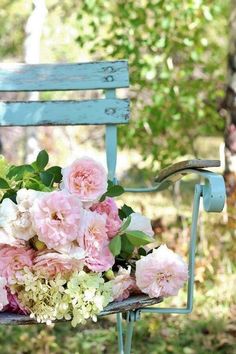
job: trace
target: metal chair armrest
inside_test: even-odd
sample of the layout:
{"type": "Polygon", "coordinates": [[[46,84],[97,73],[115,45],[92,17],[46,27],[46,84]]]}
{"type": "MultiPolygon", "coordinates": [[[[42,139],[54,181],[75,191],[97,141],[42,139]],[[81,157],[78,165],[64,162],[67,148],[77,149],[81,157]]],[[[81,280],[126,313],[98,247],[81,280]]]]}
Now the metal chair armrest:
{"type": "Polygon", "coordinates": [[[147,192],[157,192],[162,191],[166,189],[184,177],[189,174],[195,174],[205,179],[205,183],[203,186],[203,200],[204,210],[208,212],[218,212],[222,211],[225,203],[225,199],[226,195],[225,186],[224,180],[222,176],[216,173],[200,168],[200,166],[205,167],[220,167],[220,161],[216,160],[188,160],[173,165],[163,170],[160,174],[155,180],[157,182],[154,186],[147,188],[125,188],[125,191],[130,192],[140,193],[147,192]]]}
{"type": "Polygon", "coordinates": [[[176,163],[162,170],[159,175],[155,178],[155,182],[160,183],[165,180],[168,179],[172,180],[172,176],[174,176],[179,179],[182,178],[182,174],[186,173],[185,171],[189,169],[194,170],[202,169],[205,168],[220,167],[220,161],[218,160],[202,160],[197,159],[193,160],[187,160],[176,163]]]}

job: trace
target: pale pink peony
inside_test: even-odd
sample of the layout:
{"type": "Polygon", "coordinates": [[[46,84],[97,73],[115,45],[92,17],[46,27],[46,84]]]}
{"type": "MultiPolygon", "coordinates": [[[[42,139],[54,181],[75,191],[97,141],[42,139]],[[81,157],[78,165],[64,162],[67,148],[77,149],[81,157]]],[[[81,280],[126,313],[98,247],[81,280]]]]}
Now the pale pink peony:
{"type": "Polygon", "coordinates": [[[1,312],[8,303],[8,299],[6,285],[7,283],[5,278],[0,277],[0,310],[1,312]]]}
{"type": "Polygon", "coordinates": [[[54,252],[45,252],[47,253],[42,253],[37,256],[34,260],[34,265],[33,269],[38,273],[42,274],[43,275],[47,278],[53,278],[58,274],[66,275],[71,273],[75,271],[79,271],[83,269],[84,263],[84,261],[73,258],[71,258],[67,255],[54,252]]]}
{"type": "Polygon", "coordinates": [[[33,263],[33,259],[36,253],[33,249],[22,247],[19,248],[6,245],[2,246],[0,246],[0,276],[4,277],[7,281],[9,284],[17,273],[18,271],[22,270],[25,266],[30,267],[32,267],[33,263]]]}
{"type": "Polygon", "coordinates": [[[91,208],[92,211],[96,211],[97,213],[106,215],[106,225],[108,237],[111,239],[116,235],[122,223],[121,219],[119,217],[118,212],[118,208],[113,198],[108,197],[102,202],[94,204],[91,208]]]}
{"type": "Polygon", "coordinates": [[[175,253],[171,250],[165,245],[161,245],[158,249],[154,249],[153,252],[142,258],[136,262],[136,281],[137,285],[142,292],[149,295],[151,297],[168,296],[172,296],[177,295],[179,290],[184,284],[187,280],[188,276],[188,270],[187,265],[178,254],[175,253]]]}
{"type": "Polygon", "coordinates": [[[136,284],[135,277],[130,275],[131,268],[129,265],[128,269],[127,269],[120,267],[118,272],[117,275],[113,281],[112,279],[112,285],[113,299],[117,301],[121,301],[129,297],[130,295],[136,293],[134,294],[140,293],[140,291],[137,286],[136,284]]]}
{"type": "Polygon", "coordinates": [[[8,303],[4,308],[4,312],[6,311],[8,312],[20,314],[27,315],[31,312],[23,306],[19,301],[17,294],[12,294],[9,288],[8,287],[7,292],[8,303]]]}
{"type": "Polygon", "coordinates": [[[75,194],[84,202],[89,202],[98,200],[107,190],[107,174],[103,166],[94,160],[90,158],[85,157],[74,161],[69,167],[62,169],[62,173],[63,177],[62,184],[63,188],[69,192],[75,194]]]}
{"type": "Polygon", "coordinates": [[[79,246],[83,248],[86,252],[85,263],[89,269],[96,272],[100,272],[108,270],[114,263],[114,258],[108,247],[109,241],[108,236],[106,230],[106,217],[95,212],[89,211],[85,211],[84,214],[83,225],[80,232],[78,239],[79,246]]]}
{"type": "Polygon", "coordinates": [[[83,210],[81,202],[75,195],[71,195],[61,191],[56,191],[47,194],[43,197],[35,201],[35,202],[31,210],[33,217],[34,226],[40,241],[44,242],[49,249],[51,249],[66,245],[77,239],[82,217],[83,219],[83,210]]]}

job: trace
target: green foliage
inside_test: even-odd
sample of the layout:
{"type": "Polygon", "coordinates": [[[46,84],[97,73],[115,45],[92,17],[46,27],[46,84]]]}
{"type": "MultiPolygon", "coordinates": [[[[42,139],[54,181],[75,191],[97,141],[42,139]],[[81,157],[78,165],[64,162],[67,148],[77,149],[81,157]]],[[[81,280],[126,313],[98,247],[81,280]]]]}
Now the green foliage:
{"type": "Polygon", "coordinates": [[[0,179],[0,188],[3,189],[9,189],[10,187],[8,183],[5,179],[1,178],[0,179]]]}
{"type": "Polygon", "coordinates": [[[58,166],[54,166],[49,168],[45,171],[48,173],[54,176],[54,182],[56,183],[60,183],[62,179],[61,167],[58,166]]]}
{"type": "MultiPolygon", "coordinates": [[[[114,256],[118,256],[120,255],[123,259],[127,259],[131,256],[133,252],[135,247],[139,247],[153,242],[153,239],[147,235],[143,232],[138,230],[127,230],[127,229],[130,224],[131,220],[130,211],[133,210],[125,205],[119,210],[119,211],[123,209],[123,212],[125,210],[129,216],[124,220],[116,237],[114,237],[111,241],[109,245],[109,247],[111,251],[114,256]]],[[[140,254],[143,252],[139,253],[140,254]]]]}
{"type": "Polygon", "coordinates": [[[131,82],[132,116],[131,127],[120,129],[119,141],[122,146],[140,149],[146,159],[150,154],[153,160],[159,160],[162,165],[166,165],[182,154],[190,154],[198,156],[193,143],[197,136],[223,134],[223,121],[217,113],[217,107],[223,95],[223,89],[226,61],[226,30],[229,8],[229,1],[217,0],[213,2],[209,0],[174,0],[170,1],[156,0],[147,1],[131,0],[121,0],[113,2],[106,0],[86,0],[81,4],[78,14],[78,23],[80,35],[77,40],[79,45],[90,52],[94,59],[128,59],[129,63],[131,82]]]}
{"type": "Polygon", "coordinates": [[[144,232],[137,230],[133,231],[126,231],[125,235],[132,245],[137,247],[148,244],[154,241],[153,240],[153,239],[144,233],[144,232]]]}
{"type": "Polygon", "coordinates": [[[113,184],[113,182],[109,180],[108,183],[107,192],[103,194],[101,198],[100,197],[100,202],[104,201],[106,197],[116,197],[121,195],[125,192],[123,187],[119,185],[115,184],[113,184]]]}
{"type": "Polygon", "coordinates": [[[125,217],[126,218],[135,211],[131,208],[132,207],[126,205],[125,203],[120,210],[119,208],[119,216],[121,219],[122,221],[125,217]]]}
{"type": "Polygon", "coordinates": [[[122,236],[118,235],[112,239],[109,245],[109,248],[113,255],[116,256],[120,254],[121,248],[121,237],[122,236]]]}
{"type": "Polygon", "coordinates": [[[0,36],[1,40],[0,53],[1,58],[8,56],[18,57],[22,57],[22,45],[25,36],[24,29],[27,19],[32,9],[32,5],[31,1],[17,0],[0,0],[0,24],[1,22],[0,31],[0,36]]]}
{"type": "MultiPolygon", "coordinates": [[[[44,150],[39,152],[39,153],[35,161],[31,164],[27,164],[16,166],[14,165],[5,167],[5,174],[3,174],[4,178],[0,177],[0,195],[1,199],[10,198],[15,201],[17,191],[22,188],[32,189],[40,191],[49,191],[53,190],[54,183],[60,183],[62,178],[61,169],[59,166],[53,166],[45,170],[46,165],[47,166],[49,159],[48,153],[44,150]]],[[[0,160],[0,163],[4,160],[0,160]]]]}
{"type": "MultiPolygon", "coordinates": [[[[214,0],[173,0],[169,1],[159,0],[121,0],[112,2],[108,0],[92,0],[59,2],[55,0],[48,0],[46,4],[48,9],[48,14],[45,21],[41,44],[43,62],[77,61],[80,56],[93,60],[128,59],[131,82],[131,92],[132,110],[130,127],[119,128],[119,142],[122,147],[134,148],[139,150],[145,158],[151,155],[150,166],[154,170],[158,165],[151,165],[154,160],[161,162],[162,167],[170,163],[174,159],[187,153],[197,157],[201,157],[194,144],[197,136],[222,135],[224,122],[217,112],[223,94],[225,78],[229,9],[230,1],[214,0]]],[[[32,3],[21,0],[0,0],[1,6],[0,16],[1,26],[0,30],[1,44],[0,52],[3,59],[10,57],[11,61],[18,61],[23,59],[24,26],[32,10],[32,3]]],[[[51,93],[43,93],[47,99],[51,99],[51,93]]]]}
{"type": "Polygon", "coordinates": [[[119,234],[123,234],[128,227],[131,221],[131,217],[129,215],[127,218],[123,223],[120,228],[119,233],[119,234]]]}
{"type": "Polygon", "coordinates": [[[38,171],[42,171],[46,166],[48,164],[49,158],[48,154],[45,150],[41,150],[43,151],[40,151],[36,159],[35,166],[36,164],[36,169],[38,169],[38,171]]]}

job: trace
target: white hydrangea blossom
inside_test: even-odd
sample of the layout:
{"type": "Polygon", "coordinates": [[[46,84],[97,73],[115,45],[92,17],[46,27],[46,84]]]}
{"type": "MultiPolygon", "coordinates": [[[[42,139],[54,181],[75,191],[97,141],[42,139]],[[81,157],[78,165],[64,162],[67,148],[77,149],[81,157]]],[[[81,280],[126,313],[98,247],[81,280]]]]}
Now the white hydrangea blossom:
{"type": "Polygon", "coordinates": [[[100,273],[87,273],[83,271],[73,273],[69,280],[63,279],[59,273],[54,280],[50,280],[46,279],[39,274],[34,274],[26,267],[17,280],[17,284],[12,285],[11,290],[17,292],[20,301],[25,307],[30,308],[31,314],[30,316],[34,318],[39,322],[43,322],[48,324],[55,320],[64,318],[71,321],[73,327],[80,323],[84,323],[88,318],[92,318],[93,322],[97,320],[97,316],[109,302],[113,301],[112,294],[112,287],[111,282],[105,282],[100,273]]]}

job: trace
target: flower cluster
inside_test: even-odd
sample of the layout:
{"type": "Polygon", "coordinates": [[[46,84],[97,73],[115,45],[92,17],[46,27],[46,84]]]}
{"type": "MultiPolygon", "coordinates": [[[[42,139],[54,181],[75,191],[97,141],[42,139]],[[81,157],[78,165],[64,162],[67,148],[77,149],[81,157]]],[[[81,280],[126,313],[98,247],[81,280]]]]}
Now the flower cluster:
{"type": "Polygon", "coordinates": [[[44,322],[49,324],[53,321],[63,319],[72,320],[72,327],[80,323],[84,323],[86,319],[91,318],[96,322],[97,315],[108,303],[112,301],[111,282],[105,282],[100,273],[88,273],[81,271],[72,273],[68,278],[63,277],[60,272],[52,279],[45,277],[41,274],[37,274],[26,268],[21,271],[21,275],[16,284],[11,285],[11,290],[13,294],[17,293],[18,299],[25,309],[29,309],[31,318],[36,318],[38,322],[44,322]]]}
{"type": "Polygon", "coordinates": [[[133,210],[125,204],[119,209],[114,198],[124,192],[123,188],[107,180],[107,173],[101,164],[90,158],[78,159],[65,169],[55,166],[45,169],[49,157],[45,151],[41,151],[32,165],[10,166],[6,163],[0,178],[0,186],[2,199],[0,205],[0,310],[24,314],[29,314],[40,322],[49,322],[64,318],[72,321],[73,326],[83,322],[89,318],[96,320],[97,316],[110,301],[121,301],[133,294],[145,293],[151,297],[176,295],[187,279],[188,274],[186,265],[180,257],[163,245],[151,252],[145,252],[145,245],[154,242],[152,227],[149,219],[133,210]]]}

